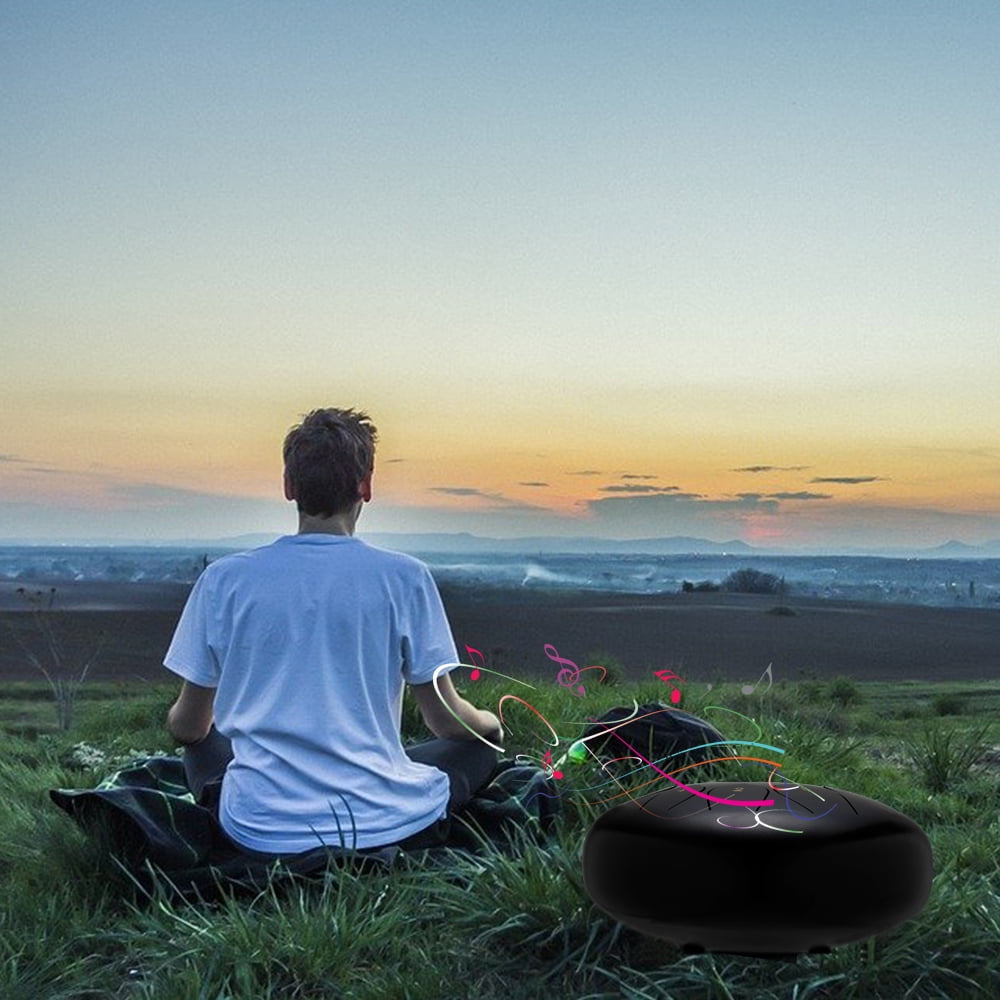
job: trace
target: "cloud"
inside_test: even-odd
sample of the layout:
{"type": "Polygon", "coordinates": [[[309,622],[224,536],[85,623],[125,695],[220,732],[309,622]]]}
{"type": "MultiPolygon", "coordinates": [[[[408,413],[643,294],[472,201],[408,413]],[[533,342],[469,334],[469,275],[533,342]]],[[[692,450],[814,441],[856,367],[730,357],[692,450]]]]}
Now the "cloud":
{"type": "Polygon", "coordinates": [[[814,493],[806,491],[799,491],[795,492],[776,492],[764,494],[750,492],[736,494],[740,499],[751,501],[766,499],[779,501],[784,500],[820,500],[833,499],[833,496],[829,494],[814,493]]]}
{"type": "Polygon", "coordinates": [[[604,474],[599,470],[583,470],[579,471],[568,472],[569,475],[588,476],[594,476],[604,474]]]}
{"type": "Polygon", "coordinates": [[[518,485],[529,487],[548,487],[550,484],[546,482],[536,481],[521,481],[518,485]]]}
{"type": "Polygon", "coordinates": [[[809,466],[792,466],[754,465],[732,469],[733,472],[754,473],[759,473],[777,471],[801,471],[809,468],[809,466]]]}
{"type": "Polygon", "coordinates": [[[429,491],[455,496],[480,496],[484,497],[488,495],[477,488],[455,487],[445,487],[428,487],[429,491]]]}
{"type": "Polygon", "coordinates": [[[536,506],[507,498],[503,494],[486,492],[477,488],[465,487],[455,487],[440,486],[436,487],[427,487],[428,491],[449,496],[466,497],[472,497],[486,501],[495,509],[528,511],[538,511],[543,509],[536,506]]]}
{"type": "MultiPolygon", "coordinates": [[[[798,546],[829,552],[855,547],[874,551],[893,546],[929,547],[955,538],[972,544],[1000,537],[1000,517],[997,512],[925,509],[855,502],[809,491],[751,492],[717,499],[679,491],[603,494],[581,503],[573,512],[547,510],[470,487],[440,486],[437,491],[460,499],[431,501],[435,506],[395,506],[376,502],[364,508],[362,531],[444,531],[499,537],[549,535],[636,538],[682,535],[724,542],[737,538],[757,545],[798,546]]],[[[277,495],[271,498],[220,495],[151,482],[138,482],[66,471],[67,482],[52,476],[22,489],[8,489],[0,500],[0,534],[4,539],[155,540],[229,537],[254,532],[294,533],[296,510],[277,495]]]]}
{"type": "Polygon", "coordinates": [[[664,494],[642,496],[607,496],[588,501],[583,517],[550,511],[524,511],[499,507],[399,507],[370,504],[365,510],[362,531],[409,531],[464,532],[488,537],[581,536],[627,539],[679,536],[702,538],[723,542],[739,538],[753,545],[786,548],[793,552],[799,547],[828,554],[853,547],[874,551],[893,546],[929,547],[955,538],[971,543],[1000,538],[1000,515],[979,513],[877,506],[844,501],[812,504],[785,503],[771,497],[711,499],[664,494]]]}
{"type": "Polygon", "coordinates": [[[623,479],[636,480],[653,480],[660,477],[653,475],[646,475],[625,473],[621,475],[623,479]]]}
{"type": "Polygon", "coordinates": [[[391,459],[382,460],[379,464],[392,464],[401,463],[407,461],[403,458],[393,458],[391,459]]]}
{"type": "Polygon", "coordinates": [[[731,499],[708,499],[699,494],[672,492],[664,492],[638,496],[608,497],[588,501],[588,508],[599,530],[612,532],[619,537],[690,535],[723,541],[744,535],[748,519],[774,516],[780,508],[779,501],[754,494],[747,494],[731,499]]]}
{"type": "Polygon", "coordinates": [[[883,477],[873,476],[841,476],[839,477],[816,477],[810,480],[811,483],[860,484],[883,481],[887,481],[883,477]]]}
{"type": "Polygon", "coordinates": [[[672,493],[680,491],[678,486],[662,486],[631,484],[624,485],[611,485],[600,488],[599,492],[618,493],[650,494],[663,493],[672,493]]]}
{"type": "Polygon", "coordinates": [[[0,458],[0,464],[18,466],[16,470],[12,469],[11,473],[19,474],[24,473],[63,474],[80,475],[85,475],[85,473],[76,473],[66,469],[48,467],[35,464],[34,460],[25,458],[9,453],[1,453],[0,458]]]}
{"type": "Polygon", "coordinates": [[[767,497],[777,500],[824,500],[833,499],[833,495],[829,494],[816,493],[805,491],[797,492],[781,492],[766,494],[767,497]]]}

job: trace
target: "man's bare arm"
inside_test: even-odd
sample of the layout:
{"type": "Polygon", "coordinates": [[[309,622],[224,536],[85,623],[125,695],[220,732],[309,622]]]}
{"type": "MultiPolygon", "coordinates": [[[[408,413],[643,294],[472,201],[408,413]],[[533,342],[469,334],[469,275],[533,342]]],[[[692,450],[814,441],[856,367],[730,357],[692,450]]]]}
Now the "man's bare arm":
{"type": "Polygon", "coordinates": [[[167,718],[167,727],[172,736],[181,744],[190,744],[199,742],[207,736],[212,724],[215,689],[196,685],[188,681],[184,681],[179,696],[169,710],[167,718]]]}
{"type": "Polygon", "coordinates": [[[410,686],[425,723],[437,738],[474,739],[477,734],[495,743],[502,743],[503,731],[499,718],[490,711],[478,709],[457,693],[449,674],[443,674],[436,680],[440,696],[433,683],[410,686]]]}

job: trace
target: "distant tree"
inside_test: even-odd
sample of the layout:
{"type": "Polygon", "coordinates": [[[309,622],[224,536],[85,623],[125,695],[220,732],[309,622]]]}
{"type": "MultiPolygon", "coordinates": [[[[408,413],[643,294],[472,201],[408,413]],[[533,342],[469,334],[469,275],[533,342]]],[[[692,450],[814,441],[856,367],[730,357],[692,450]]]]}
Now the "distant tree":
{"type": "Polygon", "coordinates": [[[729,592],[758,594],[779,595],[786,593],[787,589],[784,579],[773,574],[763,572],[750,568],[741,568],[731,573],[723,580],[722,589],[729,592]]]}

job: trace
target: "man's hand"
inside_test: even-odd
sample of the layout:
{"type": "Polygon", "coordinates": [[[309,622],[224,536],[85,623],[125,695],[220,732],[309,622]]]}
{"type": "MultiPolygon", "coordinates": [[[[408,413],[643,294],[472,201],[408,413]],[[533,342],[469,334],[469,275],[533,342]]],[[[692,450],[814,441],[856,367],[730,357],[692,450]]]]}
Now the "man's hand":
{"type": "Polygon", "coordinates": [[[504,732],[502,724],[497,716],[493,713],[487,710],[478,710],[484,724],[488,727],[488,731],[482,734],[488,739],[495,743],[502,744],[504,736],[504,732]]]}
{"type": "Polygon", "coordinates": [[[443,673],[437,680],[437,691],[433,683],[410,686],[425,723],[437,738],[473,739],[478,735],[498,745],[503,741],[503,730],[499,719],[494,713],[477,708],[458,694],[449,675],[443,673]]]}

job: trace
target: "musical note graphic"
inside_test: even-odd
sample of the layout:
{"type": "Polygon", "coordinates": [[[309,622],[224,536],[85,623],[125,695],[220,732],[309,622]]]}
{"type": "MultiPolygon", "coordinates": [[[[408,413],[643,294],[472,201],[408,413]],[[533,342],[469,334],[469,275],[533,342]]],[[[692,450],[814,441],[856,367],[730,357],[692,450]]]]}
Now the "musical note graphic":
{"type": "Polygon", "coordinates": [[[556,680],[561,686],[570,688],[578,684],[576,692],[581,697],[586,693],[583,685],[578,683],[581,671],[574,661],[561,657],[555,647],[550,644],[545,644],[543,648],[547,657],[554,662],[567,665],[558,672],[556,680]]]}
{"type": "Polygon", "coordinates": [[[766,675],[768,679],[768,685],[767,690],[769,690],[773,682],[772,668],[772,664],[769,664],[758,680],[755,685],[742,685],[741,690],[744,695],[752,695],[761,681],[766,675]]]}
{"type": "MultiPolygon", "coordinates": [[[[479,661],[485,669],[485,658],[482,652],[467,645],[464,647],[473,659],[478,656],[479,661]]],[[[470,679],[473,681],[477,681],[480,676],[480,670],[478,666],[473,668],[470,674],[470,679]]]]}
{"type": "MultiPolygon", "coordinates": [[[[751,740],[724,740],[689,748],[695,750],[719,746],[719,756],[677,767],[666,760],[679,754],[669,754],[661,760],[650,759],[625,740],[616,730],[645,716],[634,698],[632,714],[611,724],[588,715],[588,721],[601,730],[584,736],[560,735],[549,720],[530,702],[514,694],[502,694],[496,708],[503,736],[490,739],[472,729],[454,710],[442,696],[439,684],[440,675],[458,665],[469,670],[470,679],[475,681],[486,675],[532,690],[536,686],[488,667],[482,650],[466,645],[469,661],[462,664],[443,664],[435,669],[432,682],[442,705],[475,738],[500,753],[511,752],[494,740],[509,737],[549,743],[544,755],[515,753],[515,761],[540,765],[544,774],[554,780],[563,779],[568,770],[585,764],[600,765],[601,775],[581,775],[587,784],[582,788],[579,781],[572,782],[567,794],[584,795],[609,785],[618,785],[617,794],[594,801],[588,797],[583,800],[596,804],[614,801],[622,797],[632,799],[632,790],[607,769],[609,762],[590,749],[590,741],[613,736],[627,753],[615,759],[622,762],[633,761],[637,766],[629,773],[638,774],[647,769],[654,773],[641,787],[665,780],[699,798],[732,805],[675,777],[682,772],[722,761],[732,761],[748,765],[765,765],[771,769],[771,777],[779,775],[781,766],[778,760],[738,753],[738,746],[754,746],[780,754],[785,753],[781,748],[751,740]],[[519,724],[513,729],[509,717],[512,710],[519,724]],[[561,756],[553,757],[558,748],[561,756]]],[[[544,644],[545,656],[559,666],[557,682],[578,697],[586,693],[580,679],[585,670],[601,670],[602,680],[608,675],[605,667],[594,665],[580,669],[573,660],[562,656],[552,644],[544,644]]],[[[681,700],[681,686],[687,682],[672,669],[653,671],[657,678],[672,687],[670,700],[675,707],[681,700]]],[[[753,694],[767,676],[766,690],[773,685],[773,664],[768,664],[756,685],[742,685],[743,695],[753,694]]],[[[758,740],[763,732],[754,720],[730,709],[709,705],[704,711],[723,711],[744,719],[756,728],[758,740]]],[[[774,805],[774,798],[738,803],[748,808],[767,808],[774,805]]],[[[787,793],[788,789],[770,783],[768,790],[787,793]]],[[[658,712],[671,712],[672,708],[660,706],[658,712]]],[[[771,824],[755,821],[755,825],[766,826],[771,824]]],[[[771,826],[781,832],[795,832],[771,826]]],[[[557,794],[550,784],[549,792],[557,794]]]]}
{"type": "Polygon", "coordinates": [[[549,770],[552,777],[557,780],[563,778],[563,773],[554,769],[552,762],[552,754],[550,750],[545,752],[543,759],[543,763],[549,770]]]}
{"type": "Polygon", "coordinates": [[[655,676],[666,683],[671,684],[673,690],[670,696],[670,701],[675,705],[679,704],[681,700],[681,692],[676,684],[671,683],[676,680],[681,683],[684,683],[683,679],[679,677],[676,673],[670,670],[662,670],[653,672],[655,676]]]}

